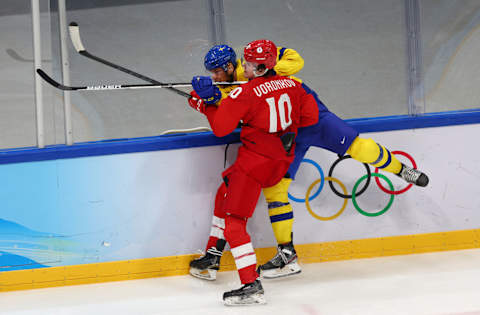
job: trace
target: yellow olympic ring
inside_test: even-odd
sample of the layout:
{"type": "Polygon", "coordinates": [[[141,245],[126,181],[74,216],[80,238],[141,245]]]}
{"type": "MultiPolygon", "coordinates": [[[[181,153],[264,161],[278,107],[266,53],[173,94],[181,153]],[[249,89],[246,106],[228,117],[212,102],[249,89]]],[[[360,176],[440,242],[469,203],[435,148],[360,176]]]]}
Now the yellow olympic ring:
{"type": "MultiPolygon", "coordinates": [[[[321,179],[319,179],[315,181],[308,187],[306,194],[305,201],[306,207],[310,214],[315,218],[319,220],[325,221],[332,220],[336,218],[342,214],[345,209],[347,205],[348,199],[345,198],[342,206],[338,212],[332,216],[328,217],[323,217],[318,215],[314,213],[310,206],[309,201],[309,196],[311,191],[315,185],[321,181],[321,179]]],[[[342,189],[345,195],[347,195],[347,191],[345,186],[341,181],[336,178],[332,177],[325,177],[324,180],[327,181],[332,181],[337,183],[342,189]]]]}

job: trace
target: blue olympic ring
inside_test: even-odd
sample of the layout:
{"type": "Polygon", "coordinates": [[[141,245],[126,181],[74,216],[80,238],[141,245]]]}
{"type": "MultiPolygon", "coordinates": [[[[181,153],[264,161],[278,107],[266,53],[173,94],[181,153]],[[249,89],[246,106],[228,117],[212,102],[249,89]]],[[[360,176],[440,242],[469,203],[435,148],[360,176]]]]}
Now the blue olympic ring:
{"type": "MultiPolygon", "coordinates": [[[[321,179],[320,185],[317,191],[313,194],[311,198],[309,198],[310,201],[317,197],[319,195],[323,188],[325,181],[324,174],[322,169],[319,164],[314,161],[310,159],[303,159],[301,163],[305,162],[311,164],[319,171],[321,179]]],[[[305,202],[305,199],[297,198],[288,193],[288,198],[296,202],[305,202]]]]}

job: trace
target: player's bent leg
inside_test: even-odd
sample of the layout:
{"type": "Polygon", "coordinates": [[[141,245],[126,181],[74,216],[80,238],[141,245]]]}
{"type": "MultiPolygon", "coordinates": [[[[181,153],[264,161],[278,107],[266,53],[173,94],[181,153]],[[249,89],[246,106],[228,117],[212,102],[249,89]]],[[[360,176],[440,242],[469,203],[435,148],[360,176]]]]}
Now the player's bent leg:
{"type": "Polygon", "coordinates": [[[357,136],[348,149],[346,154],[350,154],[354,159],[363,163],[367,163],[382,170],[393,173],[410,183],[423,187],[427,185],[429,181],[427,175],[420,171],[412,168],[402,163],[388,150],[383,146],[375,142],[371,139],[365,139],[357,136]]]}
{"type": "Polygon", "coordinates": [[[377,167],[385,171],[390,172],[395,174],[399,173],[401,169],[401,165],[400,161],[385,148],[371,139],[366,139],[357,136],[348,149],[346,154],[350,154],[352,158],[363,163],[367,163],[375,167],[377,167]]]}
{"type": "MultiPolygon", "coordinates": [[[[278,183],[286,173],[289,165],[285,160],[272,160],[264,159],[266,163],[257,163],[249,168],[248,173],[244,173],[243,169],[234,167],[224,172],[222,176],[228,176],[227,196],[225,202],[225,238],[229,244],[238,270],[241,282],[243,285],[241,288],[224,293],[223,297],[225,305],[235,305],[262,304],[266,303],[263,289],[255,269],[256,265],[256,256],[248,234],[246,230],[246,225],[247,221],[252,215],[255,209],[262,187],[269,187],[278,183]]],[[[248,156],[244,155],[244,161],[248,162],[248,156]]]]}
{"type": "Polygon", "coordinates": [[[198,258],[191,261],[189,273],[193,276],[201,279],[214,281],[216,278],[216,274],[219,269],[221,257],[226,243],[224,235],[225,224],[224,201],[227,190],[225,184],[222,184],[217,191],[215,202],[214,214],[212,220],[212,224],[208,241],[205,251],[205,254],[198,258]]]}

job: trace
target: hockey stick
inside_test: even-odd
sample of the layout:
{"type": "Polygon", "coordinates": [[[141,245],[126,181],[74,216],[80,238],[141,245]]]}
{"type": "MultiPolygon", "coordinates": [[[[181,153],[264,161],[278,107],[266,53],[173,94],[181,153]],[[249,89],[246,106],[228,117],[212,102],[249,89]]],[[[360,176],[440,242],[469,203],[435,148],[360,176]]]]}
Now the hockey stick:
{"type": "MultiPolygon", "coordinates": [[[[108,84],[85,86],[67,86],[60,83],[56,81],[42,70],[40,69],[35,70],[43,79],[54,87],[63,90],[70,91],[89,90],[87,91],[110,90],[140,89],[170,88],[191,87],[191,82],[175,83],[169,83],[147,84],[108,84]]],[[[238,81],[234,82],[214,82],[214,85],[237,85],[245,83],[244,81],[238,81]]],[[[189,93],[187,97],[190,97],[189,93]]]]}
{"type": "MultiPolygon", "coordinates": [[[[71,22],[69,25],[69,31],[73,46],[78,53],[88,58],[99,62],[103,64],[111,67],[126,73],[153,84],[164,84],[161,82],[153,79],[123,67],[110,62],[102,58],[93,55],[88,52],[84,47],[81,40],[79,29],[79,25],[75,22],[71,22]]],[[[168,89],[182,96],[189,98],[190,94],[172,87],[168,87],[168,89]]]]}
{"type": "MultiPolygon", "coordinates": [[[[11,58],[20,62],[29,62],[33,63],[35,61],[32,59],[27,59],[21,56],[14,50],[10,48],[8,48],[7,47],[6,52],[11,58]]],[[[42,63],[51,62],[51,60],[49,59],[42,59],[41,61],[42,63]]]]}

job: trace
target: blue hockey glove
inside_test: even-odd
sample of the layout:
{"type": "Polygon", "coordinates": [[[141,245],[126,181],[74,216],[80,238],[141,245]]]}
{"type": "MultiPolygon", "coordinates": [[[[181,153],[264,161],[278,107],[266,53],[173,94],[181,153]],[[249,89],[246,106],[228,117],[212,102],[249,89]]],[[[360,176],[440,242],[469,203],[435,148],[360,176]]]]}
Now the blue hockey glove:
{"type": "Polygon", "coordinates": [[[206,104],[214,104],[221,99],[221,94],[220,89],[216,86],[214,86],[211,77],[207,76],[196,76],[192,78],[192,86],[196,93],[204,100],[206,104]]]}

